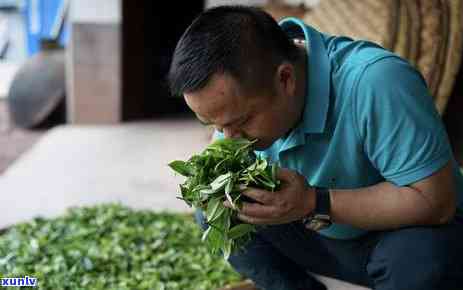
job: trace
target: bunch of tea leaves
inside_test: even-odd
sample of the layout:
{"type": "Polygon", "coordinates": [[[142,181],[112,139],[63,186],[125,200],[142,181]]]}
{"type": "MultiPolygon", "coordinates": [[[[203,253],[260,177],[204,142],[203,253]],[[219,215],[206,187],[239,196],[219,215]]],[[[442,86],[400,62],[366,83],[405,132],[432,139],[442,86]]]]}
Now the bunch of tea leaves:
{"type": "Polygon", "coordinates": [[[213,255],[221,251],[226,260],[232,252],[243,247],[250,238],[255,229],[254,225],[241,222],[237,217],[237,212],[243,201],[252,201],[240,193],[248,187],[253,187],[273,191],[278,190],[279,182],[276,177],[277,165],[270,165],[266,160],[255,155],[252,148],[254,141],[243,139],[234,139],[226,138],[218,140],[211,144],[201,153],[193,156],[187,161],[173,161],[169,165],[173,170],[187,178],[185,182],[180,185],[181,198],[190,206],[204,211],[208,227],[202,237],[213,255]],[[227,208],[222,204],[227,199],[233,208],[227,208]]]}

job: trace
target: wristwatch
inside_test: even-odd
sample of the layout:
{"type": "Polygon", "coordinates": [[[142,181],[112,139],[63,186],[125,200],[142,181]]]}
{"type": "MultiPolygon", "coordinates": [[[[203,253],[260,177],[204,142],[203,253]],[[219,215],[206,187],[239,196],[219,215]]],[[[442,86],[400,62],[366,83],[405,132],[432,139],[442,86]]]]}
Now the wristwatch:
{"type": "Polygon", "coordinates": [[[315,203],[315,210],[301,220],[306,229],[317,231],[329,227],[332,223],[330,215],[331,205],[329,189],[320,187],[315,187],[315,192],[316,196],[315,203]]]}

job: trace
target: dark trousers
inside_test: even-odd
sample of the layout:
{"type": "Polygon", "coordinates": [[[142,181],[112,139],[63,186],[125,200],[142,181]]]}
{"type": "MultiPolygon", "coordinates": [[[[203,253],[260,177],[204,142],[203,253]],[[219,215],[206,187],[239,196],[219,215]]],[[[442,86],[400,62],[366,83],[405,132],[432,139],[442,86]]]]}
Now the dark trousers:
{"type": "MultiPolygon", "coordinates": [[[[244,251],[233,254],[228,260],[236,271],[253,280],[257,287],[263,290],[317,290],[326,288],[311,276],[307,271],[380,290],[463,290],[463,221],[460,217],[447,225],[431,227],[412,227],[389,231],[372,232],[353,240],[340,240],[327,238],[306,229],[298,222],[281,225],[260,227],[253,240],[247,244],[244,251]]],[[[196,215],[197,222],[205,229],[203,214],[198,211],[196,215]]]]}

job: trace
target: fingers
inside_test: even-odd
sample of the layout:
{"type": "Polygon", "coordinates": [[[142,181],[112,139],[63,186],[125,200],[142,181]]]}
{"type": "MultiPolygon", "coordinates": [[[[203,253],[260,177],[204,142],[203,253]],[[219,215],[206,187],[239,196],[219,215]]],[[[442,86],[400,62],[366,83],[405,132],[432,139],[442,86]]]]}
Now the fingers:
{"type": "Polygon", "coordinates": [[[274,193],[265,190],[254,188],[249,188],[245,190],[240,193],[262,204],[267,205],[272,204],[274,200],[274,193]]]}
{"type": "MultiPolygon", "coordinates": [[[[243,202],[242,205],[241,209],[238,210],[240,214],[252,217],[268,219],[273,217],[274,215],[275,210],[273,206],[269,206],[258,203],[253,203],[243,202]]],[[[229,201],[225,201],[223,205],[229,208],[232,208],[231,203],[230,205],[229,201]]]]}
{"type": "Polygon", "coordinates": [[[239,211],[239,213],[243,215],[252,217],[259,218],[269,219],[273,217],[275,209],[271,206],[268,206],[257,203],[249,203],[245,202],[242,207],[239,211]]]}
{"type": "Polygon", "coordinates": [[[268,219],[259,218],[247,216],[243,214],[238,214],[238,218],[242,221],[248,223],[257,225],[261,225],[272,224],[268,219]]]}

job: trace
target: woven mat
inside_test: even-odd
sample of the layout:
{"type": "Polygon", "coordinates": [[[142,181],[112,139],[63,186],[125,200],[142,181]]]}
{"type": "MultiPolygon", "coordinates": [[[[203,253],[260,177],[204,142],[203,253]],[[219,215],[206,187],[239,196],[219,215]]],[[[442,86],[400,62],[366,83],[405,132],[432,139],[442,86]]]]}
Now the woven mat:
{"type": "Polygon", "coordinates": [[[447,2],[449,10],[449,31],[447,41],[447,50],[444,68],[436,95],[436,105],[441,113],[445,110],[445,109],[453,89],[457,73],[458,73],[462,61],[463,43],[463,0],[449,0],[447,2]]]}
{"type": "Polygon", "coordinates": [[[438,111],[443,114],[454,85],[456,75],[460,67],[463,44],[462,36],[463,30],[463,0],[321,0],[319,5],[315,7],[304,16],[304,21],[323,32],[336,35],[344,35],[356,39],[364,39],[372,41],[394,52],[410,61],[423,75],[435,100],[438,111]]]}
{"type": "Polygon", "coordinates": [[[434,95],[435,89],[434,81],[438,76],[438,63],[437,61],[439,54],[443,47],[443,38],[441,34],[443,27],[441,19],[442,15],[441,0],[428,0],[426,1],[420,1],[420,11],[422,27],[420,34],[422,40],[420,47],[420,56],[417,65],[426,80],[431,91],[434,95]]]}
{"type": "Polygon", "coordinates": [[[357,39],[365,39],[373,41],[381,45],[386,48],[390,49],[395,41],[395,37],[397,28],[396,17],[398,13],[398,0],[387,0],[383,1],[373,0],[345,0],[341,1],[337,0],[322,0],[318,5],[305,15],[304,21],[323,32],[338,35],[345,35],[357,39]]]}
{"type": "Polygon", "coordinates": [[[419,0],[408,0],[400,3],[405,3],[405,8],[407,13],[408,23],[408,54],[406,58],[410,61],[410,63],[416,66],[419,56],[419,52],[421,41],[420,35],[421,27],[421,16],[419,12],[419,0]]]}

